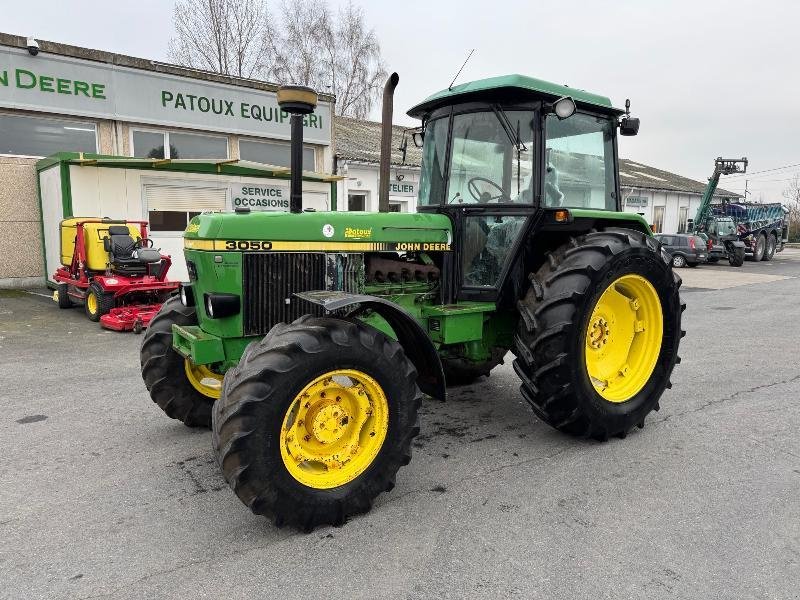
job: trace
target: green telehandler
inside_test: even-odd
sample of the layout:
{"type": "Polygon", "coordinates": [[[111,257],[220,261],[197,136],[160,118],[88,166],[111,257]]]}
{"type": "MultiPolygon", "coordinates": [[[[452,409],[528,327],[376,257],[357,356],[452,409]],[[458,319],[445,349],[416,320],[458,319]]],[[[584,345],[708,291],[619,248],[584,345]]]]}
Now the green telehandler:
{"type": "Polygon", "coordinates": [[[314,109],[316,95],[308,88],[286,87],[279,91],[279,105],[292,115],[292,171],[290,213],[244,211],[193,217],[185,232],[185,253],[190,279],[151,322],[141,348],[142,375],[152,398],[167,415],[191,426],[211,426],[214,451],[225,479],[246,506],[282,525],[308,530],[322,524],[343,524],[350,516],[367,511],[378,494],[393,489],[398,469],[409,462],[423,395],[444,401],[447,385],[486,376],[511,351],[521,393],[539,419],[570,435],[601,440],[624,436],[658,406],[678,358],[683,307],[671,261],[640,215],[621,212],[617,158],[617,135],[636,135],[640,122],[601,96],[519,75],[502,76],[459,85],[436,93],[408,111],[423,122],[413,136],[424,152],[416,214],[387,212],[392,98],[398,79],[393,73],[384,90],[379,213],[317,212],[302,210],[302,117],[314,109]]]}

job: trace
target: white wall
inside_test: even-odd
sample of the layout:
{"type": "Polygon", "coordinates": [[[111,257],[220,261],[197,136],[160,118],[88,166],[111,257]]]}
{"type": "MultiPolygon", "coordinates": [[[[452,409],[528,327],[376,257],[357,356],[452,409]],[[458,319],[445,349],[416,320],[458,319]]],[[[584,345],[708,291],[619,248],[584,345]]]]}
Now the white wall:
{"type": "MultiPolygon", "coordinates": [[[[378,182],[379,168],[378,164],[349,162],[346,167],[346,173],[340,167],[340,174],[345,178],[338,183],[337,198],[338,211],[348,211],[347,201],[349,193],[367,193],[367,202],[364,209],[369,212],[378,212],[378,182]]],[[[398,181],[397,176],[401,174],[403,183],[412,182],[418,190],[420,170],[416,168],[404,168],[391,166],[390,176],[393,181],[398,181]]],[[[390,203],[400,203],[404,212],[416,212],[417,196],[398,196],[389,194],[390,203]]]]}
{"type": "MultiPolygon", "coordinates": [[[[73,215],[83,217],[106,217],[114,219],[148,220],[148,211],[143,199],[143,186],[144,182],[162,181],[169,184],[202,185],[206,187],[218,187],[226,193],[226,211],[232,211],[230,192],[231,184],[244,184],[251,185],[279,183],[288,187],[288,181],[264,178],[177,172],[71,165],[70,169],[73,215]]],[[[60,189],[59,168],[53,168],[42,173],[42,202],[45,209],[45,245],[47,260],[47,276],[49,280],[60,262],[58,247],[59,243],[58,224],[62,218],[60,189]]],[[[150,236],[154,241],[155,247],[171,256],[173,263],[168,275],[168,279],[184,281],[188,279],[183,253],[183,241],[182,232],[153,232],[150,236]]],[[[330,203],[330,183],[304,182],[304,206],[329,211],[330,203]]]]}
{"type": "Polygon", "coordinates": [[[671,192],[639,188],[622,187],[623,203],[628,196],[644,197],[648,199],[647,207],[630,206],[624,204],[624,211],[635,213],[643,213],[648,223],[653,224],[654,206],[664,206],[664,219],[662,233],[677,233],[680,215],[680,207],[688,206],[688,219],[693,219],[701,200],[701,195],[682,192],[671,192]]]}

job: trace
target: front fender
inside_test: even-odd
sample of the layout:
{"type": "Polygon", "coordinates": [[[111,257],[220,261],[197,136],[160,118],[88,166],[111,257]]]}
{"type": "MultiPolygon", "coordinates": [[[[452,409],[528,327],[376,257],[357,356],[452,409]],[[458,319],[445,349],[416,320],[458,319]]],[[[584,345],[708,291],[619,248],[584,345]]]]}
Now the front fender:
{"type": "Polygon", "coordinates": [[[357,316],[367,310],[372,310],[379,314],[390,325],[405,353],[418,372],[418,384],[422,392],[436,399],[445,400],[446,394],[446,384],[442,365],[435,347],[422,326],[409,314],[396,304],[385,299],[368,295],[354,294],[338,291],[310,291],[294,293],[296,297],[320,306],[327,312],[354,307],[347,316],[357,316]]]}

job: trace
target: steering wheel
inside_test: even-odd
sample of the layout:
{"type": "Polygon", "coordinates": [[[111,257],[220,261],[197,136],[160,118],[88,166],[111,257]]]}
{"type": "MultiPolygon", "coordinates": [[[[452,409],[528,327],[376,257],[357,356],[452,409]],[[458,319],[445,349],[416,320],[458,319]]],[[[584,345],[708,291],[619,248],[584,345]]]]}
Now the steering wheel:
{"type": "Polygon", "coordinates": [[[501,186],[493,181],[483,177],[473,177],[468,182],[468,191],[473,198],[480,203],[495,202],[503,198],[504,198],[510,201],[510,199],[505,193],[501,186]],[[484,183],[500,192],[496,195],[490,195],[489,192],[481,192],[476,184],[478,182],[484,183]],[[486,199],[486,195],[489,195],[488,200],[486,199]]]}

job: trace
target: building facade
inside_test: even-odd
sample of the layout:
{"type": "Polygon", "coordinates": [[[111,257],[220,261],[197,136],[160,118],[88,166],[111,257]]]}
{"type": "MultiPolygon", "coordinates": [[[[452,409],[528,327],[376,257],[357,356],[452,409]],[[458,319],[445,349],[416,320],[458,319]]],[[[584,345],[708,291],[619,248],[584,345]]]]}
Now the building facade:
{"type": "MultiPolygon", "coordinates": [[[[31,285],[45,280],[42,256],[42,218],[37,191],[36,161],[60,152],[76,152],[167,161],[192,160],[242,161],[289,167],[289,116],[277,107],[275,84],[219,75],[101,51],[42,41],[37,55],[30,54],[24,37],[0,33],[0,225],[5,233],[0,238],[0,286],[31,285]]],[[[322,95],[316,112],[305,119],[304,170],[329,173],[332,168],[333,97],[322,95]]],[[[145,199],[143,213],[136,217],[150,220],[153,230],[164,236],[179,235],[185,225],[178,210],[173,211],[161,193],[158,210],[149,210],[145,199]]],[[[185,196],[191,196],[199,179],[175,173],[168,183],[173,192],[180,192],[184,181],[189,182],[185,196]]],[[[231,207],[233,191],[227,191],[222,208],[231,207]]],[[[321,208],[331,207],[330,199],[320,201],[321,208]]],[[[253,185],[274,183],[266,179],[253,185]]]]}
{"type": "MultiPolygon", "coordinates": [[[[620,159],[619,164],[621,194],[625,211],[642,214],[652,226],[654,231],[660,233],[683,233],[687,231],[688,222],[694,218],[702,198],[706,184],[666,171],[658,169],[627,159],[620,159]]],[[[739,194],[717,188],[714,199],[732,198],[741,198],[739,194]]]]}
{"type": "MultiPolygon", "coordinates": [[[[339,209],[353,211],[378,211],[378,203],[381,126],[378,122],[359,120],[343,117],[334,117],[335,173],[342,176],[337,196],[339,209]]],[[[421,160],[421,149],[415,147],[407,130],[399,126],[393,126],[389,190],[389,210],[400,212],[415,212],[419,181],[421,160]]]]}

